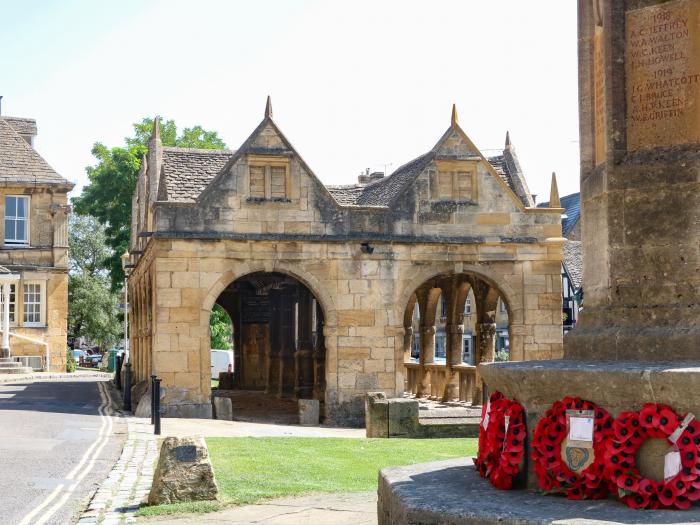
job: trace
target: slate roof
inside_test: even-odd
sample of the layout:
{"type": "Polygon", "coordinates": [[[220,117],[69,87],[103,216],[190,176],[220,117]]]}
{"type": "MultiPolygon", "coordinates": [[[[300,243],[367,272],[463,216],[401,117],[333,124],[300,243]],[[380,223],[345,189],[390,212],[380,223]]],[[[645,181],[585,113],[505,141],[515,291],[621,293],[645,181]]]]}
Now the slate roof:
{"type": "Polygon", "coordinates": [[[9,184],[22,184],[62,186],[70,190],[74,185],[58,174],[17,132],[15,125],[20,126],[21,129],[30,129],[33,121],[29,119],[19,119],[1,116],[0,121],[0,183],[9,184]]]}
{"type": "MultiPolygon", "coordinates": [[[[158,200],[177,202],[194,202],[201,193],[220,172],[236,153],[232,150],[206,150],[163,147],[163,169],[159,186],[158,200]]],[[[435,158],[438,152],[434,149],[403,165],[389,176],[367,184],[341,185],[326,186],[329,193],[341,206],[389,208],[394,201],[435,158]]],[[[522,201],[524,205],[529,207],[534,205],[515,154],[507,147],[503,155],[489,159],[498,174],[522,201]]],[[[246,142],[237,153],[250,153],[255,151],[246,142]]],[[[277,153],[288,154],[293,153],[291,148],[277,153]]],[[[272,154],[266,149],[264,154],[272,154]]],[[[250,140],[255,136],[255,131],[250,140]]]]}
{"type": "MultiPolygon", "coordinates": [[[[580,193],[578,192],[560,198],[561,207],[565,209],[565,213],[566,217],[562,219],[562,232],[564,237],[566,237],[580,219],[581,206],[580,203],[580,193]]],[[[549,207],[549,202],[538,203],[538,207],[549,207]]]]}
{"type": "Polygon", "coordinates": [[[581,287],[583,275],[583,266],[582,241],[567,241],[564,246],[564,257],[563,264],[575,289],[577,289],[581,287]]]}
{"type": "Polygon", "coordinates": [[[37,136],[37,127],[35,119],[15,117],[4,116],[0,118],[1,118],[10,124],[13,128],[18,133],[22,135],[26,135],[37,136]]]}
{"type": "Polygon", "coordinates": [[[327,186],[328,192],[343,206],[364,206],[387,207],[416,176],[420,174],[433,159],[435,154],[431,151],[419,157],[400,167],[388,177],[375,181],[366,185],[338,186],[327,186]]]}
{"type": "Polygon", "coordinates": [[[201,193],[226,164],[236,151],[229,150],[193,149],[185,148],[163,147],[163,170],[158,199],[179,202],[194,202],[201,193]]]}

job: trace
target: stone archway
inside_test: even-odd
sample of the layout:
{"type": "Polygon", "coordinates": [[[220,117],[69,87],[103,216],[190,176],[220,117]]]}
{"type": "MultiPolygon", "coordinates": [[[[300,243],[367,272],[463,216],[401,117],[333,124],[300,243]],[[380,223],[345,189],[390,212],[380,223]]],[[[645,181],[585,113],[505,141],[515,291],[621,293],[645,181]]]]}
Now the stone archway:
{"type": "Polygon", "coordinates": [[[234,405],[234,414],[244,414],[246,418],[255,416],[256,408],[267,418],[279,420],[285,414],[293,419],[296,412],[295,399],[317,399],[322,405],[325,398],[325,376],[324,309],[310,288],[294,276],[282,272],[256,271],[234,279],[221,290],[215,302],[229,314],[233,322],[234,344],[234,363],[233,392],[229,393],[234,405]]]}
{"type": "Polygon", "coordinates": [[[406,390],[413,395],[444,401],[468,401],[475,405],[481,403],[484,394],[481,378],[477,368],[479,363],[495,361],[497,321],[506,322],[509,333],[508,313],[512,310],[508,297],[492,278],[472,271],[451,271],[432,275],[417,286],[407,298],[402,316],[404,327],[403,352],[407,381],[406,390]],[[418,346],[418,359],[410,357],[418,346]],[[414,313],[416,309],[421,313],[417,317],[414,313]]]}

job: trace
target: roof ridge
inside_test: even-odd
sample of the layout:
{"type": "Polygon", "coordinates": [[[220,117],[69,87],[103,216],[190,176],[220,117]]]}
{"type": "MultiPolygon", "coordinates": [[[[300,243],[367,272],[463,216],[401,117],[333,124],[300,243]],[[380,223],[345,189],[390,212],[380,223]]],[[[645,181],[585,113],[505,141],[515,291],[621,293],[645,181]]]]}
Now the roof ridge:
{"type": "MultiPolygon", "coordinates": [[[[14,140],[14,144],[9,144],[7,150],[0,148],[0,151],[5,155],[6,159],[11,159],[12,152],[19,152],[27,155],[25,158],[27,163],[25,166],[17,165],[12,166],[12,176],[0,174],[4,181],[16,181],[22,184],[29,183],[38,184],[61,185],[72,189],[75,185],[57,172],[14,128],[5,118],[0,118],[0,131],[4,126],[7,140],[14,140]],[[27,180],[22,179],[23,174],[27,176],[27,180]],[[8,135],[5,130],[10,130],[8,135]]],[[[4,166],[0,162],[0,167],[7,167],[6,163],[4,166]]],[[[15,154],[15,163],[19,159],[15,154]]]]}
{"type": "Polygon", "coordinates": [[[163,151],[174,152],[190,153],[213,154],[234,154],[237,150],[227,149],[220,149],[198,148],[185,148],[173,146],[167,146],[163,147],[163,151]]]}

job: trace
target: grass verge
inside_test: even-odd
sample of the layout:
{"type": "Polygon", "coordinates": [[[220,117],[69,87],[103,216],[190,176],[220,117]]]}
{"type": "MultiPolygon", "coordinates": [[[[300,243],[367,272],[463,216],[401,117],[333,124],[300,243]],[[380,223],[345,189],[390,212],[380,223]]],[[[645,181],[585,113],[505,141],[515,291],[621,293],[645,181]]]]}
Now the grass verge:
{"type": "Polygon", "coordinates": [[[208,438],[207,443],[220,493],[220,502],[196,502],[141,508],[138,515],[150,516],[190,512],[209,512],[231,505],[249,504],[271,498],[325,492],[367,492],[376,490],[378,471],[384,467],[404,465],[475,455],[478,441],[472,438],[456,439],[359,439],[337,438],[290,438],[208,438]]]}

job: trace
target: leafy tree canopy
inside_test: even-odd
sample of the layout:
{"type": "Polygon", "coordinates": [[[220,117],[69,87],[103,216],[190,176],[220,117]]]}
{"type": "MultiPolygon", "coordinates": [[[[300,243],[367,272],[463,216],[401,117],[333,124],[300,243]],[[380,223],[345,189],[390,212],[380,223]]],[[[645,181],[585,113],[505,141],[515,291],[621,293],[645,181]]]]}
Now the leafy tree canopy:
{"type": "Polygon", "coordinates": [[[105,262],[112,254],[112,250],[105,245],[105,232],[103,227],[93,216],[72,216],[69,232],[70,261],[69,288],[68,331],[71,337],[85,337],[93,343],[98,345],[104,349],[113,344],[121,337],[122,331],[121,313],[119,309],[119,295],[111,289],[109,277],[105,262]]]}
{"type": "Polygon", "coordinates": [[[232,323],[226,311],[219,305],[215,304],[212,310],[210,319],[211,339],[211,349],[232,349],[232,323]]]}
{"type": "MultiPolygon", "coordinates": [[[[116,290],[121,284],[124,278],[120,257],[128,249],[131,215],[131,200],[136,184],[142,156],[147,153],[147,144],[153,125],[153,119],[145,118],[139,123],[134,124],[134,136],[125,138],[125,146],[109,148],[98,142],[93,145],[92,152],[98,163],[87,168],[89,182],[80,196],[72,199],[77,214],[94,216],[104,227],[106,242],[112,251],[105,261],[111,278],[112,289],[116,290]]],[[[178,135],[176,123],[171,120],[161,120],[160,128],[163,145],[168,146],[208,149],[222,149],[226,146],[216,132],[208,131],[199,126],[184,129],[178,135]]]]}

